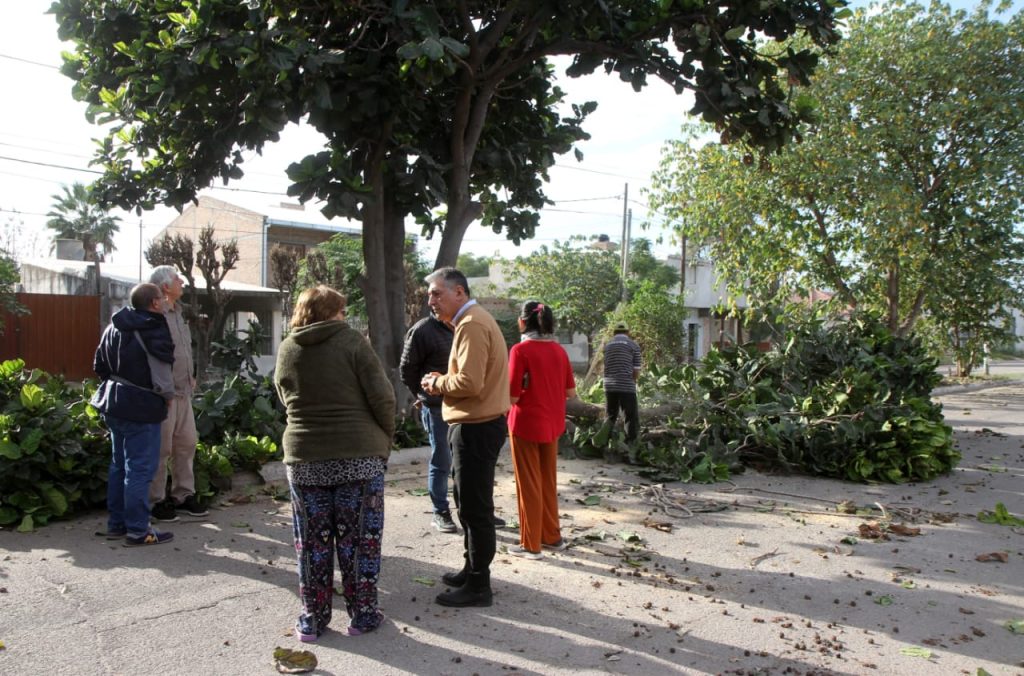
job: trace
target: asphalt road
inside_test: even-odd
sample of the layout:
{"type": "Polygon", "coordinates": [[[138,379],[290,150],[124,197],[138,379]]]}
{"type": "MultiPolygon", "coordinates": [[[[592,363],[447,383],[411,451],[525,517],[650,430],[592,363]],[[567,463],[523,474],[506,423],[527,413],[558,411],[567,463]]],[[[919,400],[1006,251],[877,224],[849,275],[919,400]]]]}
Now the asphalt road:
{"type": "MultiPolygon", "coordinates": [[[[101,512],[52,525],[27,535],[0,529],[0,674],[272,674],[274,646],[307,647],[319,658],[319,674],[665,674],[670,673],[819,674],[1024,674],[1024,636],[1006,629],[1007,621],[1024,620],[1024,529],[979,522],[975,515],[1000,503],[1024,517],[1024,386],[1018,384],[946,394],[941,401],[965,459],[953,473],[926,485],[862,485],[822,479],[744,474],[728,485],[652,485],[619,465],[568,459],[559,462],[563,533],[575,546],[539,561],[523,561],[499,552],[493,567],[494,606],[482,609],[446,609],[433,603],[441,574],[461,563],[462,539],[430,529],[423,448],[395,453],[389,472],[381,602],[388,619],[379,631],[356,638],[331,630],[315,646],[300,645],[291,632],[298,609],[289,508],[256,489],[237,488],[207,519],[173,523],[173,544],[130,550],[91,535],[105,523],[101,512]],[[918,535],[887,533],[885,541],[864,538],[860,525],[893,523],[921,529],[918,535]],[[835,511],[844,499],[871,513],[856,517],[835,511]],[[582,504],[588,495],[600,498],[597,505],[582,504]]],[[[506,455],[496,483],[496,500],[504,516],[515,519],[515,492],[506,455]]],[[[499,546],[518,543],[514,529],[499,533],[499,546]]]]}

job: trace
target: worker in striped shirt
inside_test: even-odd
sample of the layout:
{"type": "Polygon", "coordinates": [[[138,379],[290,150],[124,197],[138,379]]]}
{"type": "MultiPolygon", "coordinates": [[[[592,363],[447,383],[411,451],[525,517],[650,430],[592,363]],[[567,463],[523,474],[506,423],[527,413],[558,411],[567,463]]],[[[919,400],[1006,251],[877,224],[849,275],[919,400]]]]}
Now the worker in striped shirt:
{"type": "Polygon", "coordinates": [[[626,441],[631,442],[635,440],[639,432],[639,415],[636,385],[641,367],[641,350],[635,341],[630,338],[628,325],[621,321],[614,326],[614,336],[604,346],[604,384],[606,403],[606,413],[608,424],[615,425],[620,408],[624,412],[626,441]]]}

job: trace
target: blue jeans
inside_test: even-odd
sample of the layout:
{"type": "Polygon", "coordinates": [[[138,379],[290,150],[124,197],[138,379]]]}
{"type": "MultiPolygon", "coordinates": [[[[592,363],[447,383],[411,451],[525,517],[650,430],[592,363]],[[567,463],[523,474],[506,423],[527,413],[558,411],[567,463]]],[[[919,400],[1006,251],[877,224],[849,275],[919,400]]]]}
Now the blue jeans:
{"type": "Polygon", "coordinates": [[[428,434],[432,450],[428,470],[428,491],[433,504],[434,513],[446,512],[450,509],[447,495],[448,487],[448,479],[451,473],[452,461],[451,452],[448,441],[448,424],[442,419],[441,407],[431,407],[425,405],[421,406],[421,421],[428,434]]]}
{"type": "Polygon", "coordinates": [[[159,462],[161,424],[133,422],[104,414],[104,419],[111,435],[112,445],[112,457],[108,472],[107,503],[109,514],[107,532],[119,532],[126,530],[129,536],[142,537],[149,532],[150,519],[149,488],[159,462]]]}

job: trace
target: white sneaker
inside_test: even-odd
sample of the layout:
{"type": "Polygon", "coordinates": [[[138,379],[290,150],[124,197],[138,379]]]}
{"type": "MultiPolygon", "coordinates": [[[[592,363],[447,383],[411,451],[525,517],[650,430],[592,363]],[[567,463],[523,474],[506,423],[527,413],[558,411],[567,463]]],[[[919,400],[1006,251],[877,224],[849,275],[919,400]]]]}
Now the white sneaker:
{"type": "Polygon", "coordinates": [[[563,551],[567,549],[569,545],[568,541],[564,538],[561,538],[558,542],[551,544],[542,544],[542,548],[554,551],[563,551]]]}
{"type": "Polygon", "coordinates": [[[521,558],[533,560],[539,560],[543,558],[543,554],[540,552],[533,552],[517,545],[508,549],[508,554],[521,558]]]}

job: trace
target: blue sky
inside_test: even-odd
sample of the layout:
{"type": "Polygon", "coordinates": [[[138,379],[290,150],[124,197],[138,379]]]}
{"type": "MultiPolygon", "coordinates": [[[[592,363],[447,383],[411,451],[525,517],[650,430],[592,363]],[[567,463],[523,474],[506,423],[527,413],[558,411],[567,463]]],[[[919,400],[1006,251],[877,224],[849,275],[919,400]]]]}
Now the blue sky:
{"type": "MultiPolygon", "coordinates": [[[[24,222],[22,245],[35,244],[36,253],[44,256],[50,244],[44,217],[62,184],[91,180],[92,174],[75,170],[87,167],[97,129],[84,121],[84,107],[70,97],[71,82],[57,71],[60,49],[54,18],[44,14],[52,0],[7,0],[0,28],[0,86],[5,93],[5,105],[0,107],[0,224],[11,218],[24,222]]],[[[599,106],[584,126],[593,138],[579,146],[586,159],[578,164],[570,154],[559,159],[545,192],[557,203],[543,211],[538,237],[518,248],[488,229],[471,225],[462,250],[489,256],[500,250],[505,257],[528,253],[538,246],[574,235],[608,234],[617,240],[621,233],[624,185],[629,184],[629,207],[633,210],[634,236],[648,216],[641,193],[656,167],[664,141],[677,136],[692,99],[676,95],[658,80],[639,95],[613,77],[599,75],[560,82],[570,101],[598,100],[599,106]]],[[[246,162],[247,178],[229,187],[261,192],[213,190],[210,195],[251,208],[283,200],[287,182],[282,171],[288,163],[320,148],[316,136],[299,129],[287,132],[282,142],[246,162]]],[[[176,214],[165,209],[138,215],[125,214],[112,263],[137,264],[140,243],[145,246],[176,214]]],[[[675,250],[667,241],[655,249],[663,255],[675,250]]],[[[971,9],[976,3],[957,0],[952,6],[971,9]]],[[[655,229],[645,234],[653,239],[666,233],[655,229]]],[[[1016,0],[1014,12],[1024,7],[1024,0],[1016,0]]],[[[426,242],[426,252],[432,259],[434,247],[426,242]]],[[[865,2],[853,2],[855,8],[869,5],[865,2]]]]}

